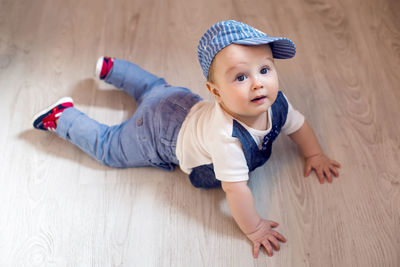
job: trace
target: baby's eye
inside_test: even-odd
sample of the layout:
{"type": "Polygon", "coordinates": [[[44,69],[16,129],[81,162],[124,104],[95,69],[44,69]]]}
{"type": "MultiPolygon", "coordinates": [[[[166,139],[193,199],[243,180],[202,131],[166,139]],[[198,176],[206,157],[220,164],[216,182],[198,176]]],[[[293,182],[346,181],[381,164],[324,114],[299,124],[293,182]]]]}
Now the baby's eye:
{"type": "Polygon", "coordinates": [[[236,80],[240,82],[244,81],[246,77],[244,76],[246,75],[240,75],[236,77],[236,80]]]}
{"type": "Polygon", "coordinates": [[[269,68],[265,67],[261,69],[260,73],[263,74],[267,74],[269,72],[269,68]]]}

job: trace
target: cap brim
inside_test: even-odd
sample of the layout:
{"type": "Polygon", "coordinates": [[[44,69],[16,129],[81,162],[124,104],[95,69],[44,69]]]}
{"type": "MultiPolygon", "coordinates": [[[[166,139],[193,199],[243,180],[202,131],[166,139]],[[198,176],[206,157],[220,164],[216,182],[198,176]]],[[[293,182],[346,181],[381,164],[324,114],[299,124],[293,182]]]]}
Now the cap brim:
{"type": "Polygon", "coordinates": [[[270,44],[273,55],[274,58],[281,59],[293,58],[296,53],[296,49],[295,45],[290,39],[282,37],[273,37],[265,36],[263,37],[259,37],[249,38],[233,41],[232,43],[236,44],[247,45],[255,45],[270,44]]]}

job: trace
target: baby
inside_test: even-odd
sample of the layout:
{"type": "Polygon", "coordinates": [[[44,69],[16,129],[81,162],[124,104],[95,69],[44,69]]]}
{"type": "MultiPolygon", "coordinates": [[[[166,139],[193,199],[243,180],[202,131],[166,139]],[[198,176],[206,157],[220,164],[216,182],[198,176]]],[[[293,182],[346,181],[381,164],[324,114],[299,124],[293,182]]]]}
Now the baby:
{"type": "Polygon", "coordinates": [[[216,101],[212,103],[203,101],[201,97],[188,89],[169,85],[165,80],[154,75],[127,61],[105,57],[99,59],[96,66],[96,73],[99,78],[130,94],[137,101],[138,109],[131,118],[121,124],[110,127],[91,119],[74,107],[72,98],[63,98],[34,117],[33,126],[37,129],[52,131],[74,144],[98,161],[109,166],[122,168],[127,167],[153,166],[172,171],[177,164],[188,175],[193,186],[202,188],[223,187],[230,210],[241,231],[253,242],[253,256],[257,257],[261,246],[265,247],[268,255],[273,256],[273,249],[280,250],[280,242],[286,242],[285,238],[273,228],[277,227],[278,223],[261,218],[256,210],[252,193],[247,184],[249,173],[266,162],[271,154],[272,144],[281,131],[290,137],[299,147],[305,158],[305,177],[314,169],[321,184],[326,178],[330,184],[333,176],[338,176],[339,163],[325,156],[312,129],[302,114],[292,107],[285,95],[279,89],[277,69],[274,64],[274,59],[292,58],[296,52],[294,43],[286,38],[268,36],[264,33],[246,24],[232,20],[217,23],[208,29],[200,40],[198,47],[198,58],[207,81],[206,86],[216,101]]]}

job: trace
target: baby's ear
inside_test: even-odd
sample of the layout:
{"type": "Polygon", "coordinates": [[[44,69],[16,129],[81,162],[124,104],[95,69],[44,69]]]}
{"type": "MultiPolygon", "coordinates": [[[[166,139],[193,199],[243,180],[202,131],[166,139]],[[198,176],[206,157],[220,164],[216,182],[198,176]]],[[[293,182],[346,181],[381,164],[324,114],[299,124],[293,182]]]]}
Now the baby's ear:
{"type": "Polygon", "coordinates": [[[220,97],[219,90],[214,83],[207,81],[206,84],[206,86],[210,93],[211,93],[218,103],[220,102],[220,97]]]}

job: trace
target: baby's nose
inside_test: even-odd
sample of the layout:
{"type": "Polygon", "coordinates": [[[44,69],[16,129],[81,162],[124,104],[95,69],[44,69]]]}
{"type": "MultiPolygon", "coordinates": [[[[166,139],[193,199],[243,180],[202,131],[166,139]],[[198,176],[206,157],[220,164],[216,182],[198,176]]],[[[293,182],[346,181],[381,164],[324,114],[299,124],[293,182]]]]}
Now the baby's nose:
{"type": "Polygon", "coordinates": [[[258,89],[263,88],[263,84],[262,83],[259,79],[255,78],[253,82],[253,90],[257,90],[258,89]]]}

